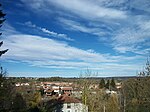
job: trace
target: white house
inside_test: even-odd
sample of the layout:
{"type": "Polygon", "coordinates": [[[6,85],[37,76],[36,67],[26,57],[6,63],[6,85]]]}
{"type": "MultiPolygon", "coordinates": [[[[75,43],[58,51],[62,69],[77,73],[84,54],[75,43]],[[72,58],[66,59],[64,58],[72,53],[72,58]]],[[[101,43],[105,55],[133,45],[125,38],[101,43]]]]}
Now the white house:
{"type": "Polygon", "coordinates": [[[62,110],[61,108],[62,112],[88,112],[88,107],[86,105],[82,104],[80,100],[66,95],[61,95],[58,99],[59,103],[60,101],[62,105],[62,110]]]}

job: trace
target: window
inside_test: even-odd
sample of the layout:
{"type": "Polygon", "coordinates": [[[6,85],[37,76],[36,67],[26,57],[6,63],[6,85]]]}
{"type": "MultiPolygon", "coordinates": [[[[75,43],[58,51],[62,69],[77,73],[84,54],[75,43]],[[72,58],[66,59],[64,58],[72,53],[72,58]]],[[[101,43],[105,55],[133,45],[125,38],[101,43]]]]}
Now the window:
{"type": "Polygon", "coordinates": [[[74,106],[77,107],[78,107],[78,103],[74,103],[74,106]]]}
{"type": "Polygon", "coordinates": [[[67,103],[67,108],[71,108],[71,103],[67,103]]]}

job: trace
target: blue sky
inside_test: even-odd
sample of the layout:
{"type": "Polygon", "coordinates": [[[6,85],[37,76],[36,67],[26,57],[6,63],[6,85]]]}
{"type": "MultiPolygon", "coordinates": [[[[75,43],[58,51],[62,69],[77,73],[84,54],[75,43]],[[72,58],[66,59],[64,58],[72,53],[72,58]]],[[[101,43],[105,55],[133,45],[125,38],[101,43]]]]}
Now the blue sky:
{"type": "Polygon", "coordinates": [[[1,29],[2,29],[3,34],[1,38],[4,42],[2,49],[9,48],[9,52],[1,57],[1,64],[8,72],[8,76],[20,76],[49,77],[53,76],[70,77],[78,77],[88,69],[100,77],[103,76],[131,76],[136,75],[137,72],[143,70],[147,56],[150,56],[150,4],[149,0],[100,0],[51,0],[5,0],[1,2],[3,6],[2,8],[6,14],[6,20],[1,29]]]}

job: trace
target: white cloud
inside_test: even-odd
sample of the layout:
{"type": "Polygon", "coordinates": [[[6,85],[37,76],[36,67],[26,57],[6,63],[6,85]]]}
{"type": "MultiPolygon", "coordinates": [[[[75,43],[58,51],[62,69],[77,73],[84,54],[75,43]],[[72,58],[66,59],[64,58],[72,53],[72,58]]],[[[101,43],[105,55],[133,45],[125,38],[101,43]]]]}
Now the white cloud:
{"type": "Polygon", "coordinates": [[[26,25],[29,27],[35,28],[41,31],[54,37],[66,40],[73,41],[75,41],[69,37],[65,34],[60,34],[53,31],[50,31],[45,28],[40,28],[42,27],[36,26],[36,25],[31,23],[31,21],[27,21],[29,22],[25,22],[25,26],[26,25]]]}
{"type": "Polygon", "coordinates": [[[4,58],[10,60],[15,60],[20,61],[27,62],[33,65],[32,62],[35,65],[40,63],[42,67],[43,66],[48,66],[57,65],[62,67],[65,66],[72,67],[81,66],[85,67],[90,66],[90,63],[110,62],[114,62],[117,60],[114,60],[102,54],[96,53],[91,52],[76,48],[68,45],[68,44],[57,41],[55,41],[51,39],[44,38],[39,36],[26,35],[20,34],[16,34],[18,35],[14,35],[6,36],[8,37],[4,40],[5,42],[4,48],[10,48],[8,53],[6,54],[4,58]]]}
{"type": "MultiPolygon", "coordinates": [[[[57,17],[62,26],[66,29],[77,31],[90,34],[97,36],[100,41],[106,42],[109,46],[111,41],[112,45],[112,46],[114,50],[121,53],[125,53],[128,51],[135,53],[137,53],[141,50],[139,48],[143,49],[143,51],[146,44],[146,43],[149,44],[150,31],[149,24],[149,17],[145,15],[147,15],[149,7],[148,8],[149,4],[148,0],[145,0],[141,2],[140,0],[133,0],[133,2],[131,2],[127,0],[98,0],[93,2],[92,0],[81,0],[83,1],[77,0],[52,0],[45,2],[41,1],[43,0],[38,0],[37,4],[41,3],[41,5],[37,5],[38,9],[33,11],[36,11],[40,9],[40,10],[46,8],[51,11],[52,9],[47,6],[55,6],[52,8],[54,9],[54,13],[58,15],[57,17]],[[60,14],[57,13],[57,11],[70,15],[71,16],[64,16],[60,14]],[[90,26],[90,23],[94,23],[100,26],[90,26]],[[83,20],[87,22],[85,24],[79,21],[83,20]],[[139,14],[138,15],[138,11],[143,11],[143,13],[139,12],[139,14]],[[136,10],[135,11],[130,9],[134,8],[136,10]],[[103,27],[103,26],[107,26],[108,27],[103,27]],[[64,18],[68,17],[68,19],[64,18]],[[78,22],[75,20],[79,20],[78,22]],[[75,17],[70,17],[73,16],[75,17]]],[[[25,4],[29,3],[26,0],[22,0],[25,4]]],[[[32,4],[34,4],[36,0],[32,0],[32,4]]],[[[47,29],[43,30],[48,33],[47,29]]],[[[49,32],[50,33],[56,33],[54,32],[49,32]]],[[[31,8],[33,7],[36,8],[32,5],[31,8]]]]}
{"type": "Polygon", "coordinates": [[[119,70],[127,70],[131,70],[130,66],[131,67],[135,69],[139,66],[132,64],[125,64],[127,65],[121,64],[116,64],[121,61],[123,62],[126,60],[134,60],[142,57],[127,57],[119,56],[121,57],[116,56],[112,56],[107,54],[100,54],[91,49],[86,51],[81,49],[76,48],[68,45],[68,44],[60,42],[61,41],[56,41],[38,36],[28,35],[23,34],[19,34],[15,35],[6,36],[8,37],[4,40],[6,42],[5,43],[2,48],[9,48],[9,52],[5,54],[5,56],[1,58],[8,61],[10,60],[22,62],[30,64],[32,66],[47,68],[63,69],[72,70],[85,70],[88,68],[92,70],[98,70],[107,71],[107,70],[117,73],[115,72],[119,70]],[[120,65],[122,68],[120,69],[120,65]]]}
{"type": "Polygon", "coordinates": [[[143,29],[145,31],[150,32],[150,20],[147,21],[141,20],[138,24],[142,30],[143,29]]]}
{"type": "Polygon", "coordinates": [[[89,27],[82,24],[78,22],[71,20],[63,18],[61,18],[57,19],[61,22],[65,29],[77,31],[85,33],[87,33],[98,36],[98,37],[103,36],[107,34],[109,34],[109,32],[105,30],[105,31],[99,27],[99,28],[92,26],[94,27],[89,26],[89,27]]]}
{"type": "Polygon", "coordinates": [[[143,11],[150,13],[150,1],[148,0],[141,0],[143,1],[139,0],[132,0],[130,3],[130,7],[143,11]]]}
{"type": "Polygon", "coordinates": [[[143,35],[138,33],[138,32],[131,28],[122,28],[116,35],[113,39],[113,40],[115,43],[116,44],[119,46],[123,45],[121,46],[127,46],[132,45],[145,41],[144,38],[140,37],[143,35]]]}
{"type": "Polygon", "coordinates": [[[97,19],[102,17],[107,18],[113,18],[117,19],[119,18],[123,19],[121,18],[126,18],[126,16],[125,12],[124,12],[110,8],[103,7],[96,4],[96,3],[85,0],[82,1],[78,0],[71,0],[73,1],[67,0],[54,0],[56,1],[51,1],[55,4],[66,9],[67,10],[71,11],[76,14],[82,17],[87,18],[97,19]]]}
{"type": "Polygon", "coordinates": [[[48,8],[48,5],[52,5],[52,4],[64,10],[68,10],[66,11],[71,12],[81,17],[88,19],[98,19],[102,18],[119,19],[123,19],[127,17],[126,13],[122,11],[117,10],[112,8],[107,8],[99,5],[95,2],[86,0],[70,0],[72,1],[68,0],[52,0],[46,1],[46,2],[42,0],[37,0],[39,1],[32,0],[32,2],[27,0],[23,0],[21,1],[27,4],[29,4],[29,5],[32,9],[36,10],[36,11],[40,9],[40,10],[43,9],[48,8]]]}
{"type": "Polygon", "coordinates": [[[5,39],[6,35],[17,34],[20,32],[16,31],[16,29],[10,25],[9,24],[8,22],[5,22],[2,27],[2,33],[3,33],[2,37],[4,37],[5,39]]]}
{"type": "MultiPolygon", "coordinates": [[[[128,27],[124,27],[122,28],[118,31],[116,33],[112,39],[113,42],[112,45],[114,49],[122,53],[126,53],[128,51],[136,53],[141,53],[139,52],[140,50],[141,49],[145,49],[145,47],[148,48],[145,46],[150,46],[145,44],[150,41],[150,34],[148,30],[149,30],[148,25],[149,24],[144,24],[144,21],[143,23],[142,21],[143,24],[138,25],[138,27],[134,27],[130,26],[130,28],[128,27]]],[[[144,55],[146,53],[145,51],[144,55]]]]}
{"type": "Polygon", "coordinates": [[[128,25],[132,25],[130,27],[127,25],[119,29],[120,30],[113,31],[113,29],[110,30],[110,28],[106,30],[101,29],[100,26],[92,25],[92,27],[88,27],[78,22],[71,20],[70,20],[63,18],[59,18],[59,20],[63,25],[63,27],[69,30],[72,30],[81,32],[90,34],[95,35],[100,38],[98,39],[101,41],[107,42],[105,43],[108,44],[111,42],[112,42],[111,44],[114,50],[120,53],[126,53],[127,51],[132,52],[138,54],[142,54],[144,55],[148,53],[145,49],[144,47],[150,45],[148,45],[150,41],[149,39],[150,36],[149,21],[142,21],[138,19],[136,19],[137,23],[132,24],[130,20],[129,22],[130,24],[128,25]],[[111,37],[109,38],[105,35],[110,35],[111,37]]]}
{"type": "MultiPolygon", "coordinates": [[[[97,36],[106,41],[105,45],[109,45],[108,49],[111,44],[113,49],[119,52],[112,52],[115,54],[104,54],[98,53],[91,49],[87,50],[80,49],[69,45],[69,44],[57,41],[39,36],[28,35],[17,32],[14,28],[10,26],[6,28],[6,32],[7,38],[4,40],[6,44],[2,47],[10,48],[9,52],[6,55],[6,57],[1,57],[6,60],[22,61],[34,66],[49,68],[66,69],[85,69],[88,67],[94,70],[102,70],[104,74],[118,73],[119,75],[128,74],[129,72],[133,72],[139,68],[140,64],[136,64],[143,59],[142,55],[143,56],[149,52],[150,40],[150,23],[148,13],[149,13],[148,0],[141,1],[139,0],[133,0],[133,3],[126,0],[99,0],[95,1],[89,0],[53,0],[45,1],[47,0],[20,0],[26,4],[28,8],[35,12],[39,17],[43,16],[47,16],[47,21],[49,16],[54,18],[55,22],[61,22],[60,26],[64,26],[70,30],[77,31],[90,34],[97,36]],[[122,54],[119,56],[114,56],[120,53],[125,53],[128,51],[133,53],[130,54],[135,53],[138,56],[130,56],[122,54]],[[107,39],[109,39],[112,43],[107,43],[107,39]],[[139,12],[131,10],[132,8],[139,11],[139,12]]],[[[38,26],[29,21],[25,23],[29,27],[37,29],[42,32],[57,38],[73,41],[73,40],[65,34],[58,33],[38,26]]]]}

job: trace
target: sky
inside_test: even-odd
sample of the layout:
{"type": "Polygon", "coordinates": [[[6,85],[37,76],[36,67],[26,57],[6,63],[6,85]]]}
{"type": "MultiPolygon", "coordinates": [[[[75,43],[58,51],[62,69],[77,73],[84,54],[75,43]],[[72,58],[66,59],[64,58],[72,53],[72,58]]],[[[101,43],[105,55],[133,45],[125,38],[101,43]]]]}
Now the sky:
{"type": "Polygon", "coordinates": [[[2,35],[0,39],[4,41],[3,45],[0,49],[10,49],[7,53],[0,58],[1,65],[8,72],[8,76],[17,77],[53,77],[57,76],[62,77],[79,77],[86,74],[86,71],[90,70],[92,76],[102,77],[133,76],[137,75],[138,72],[143,70],[147,58],[150,54],[150,0],[86,0],[5,0],[1,0],[3,12],[6,13],[6,20],[1,29],[2,35]]]}

